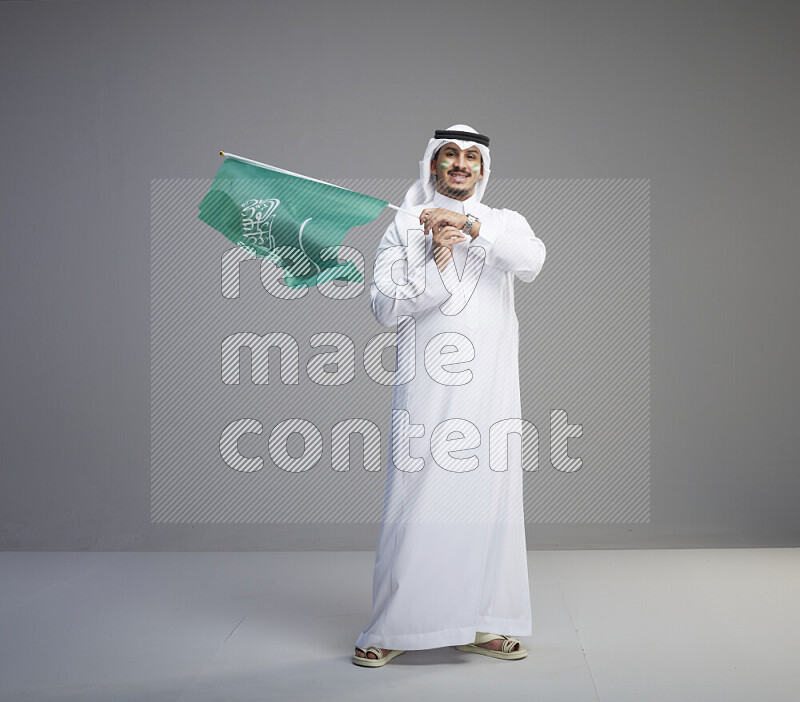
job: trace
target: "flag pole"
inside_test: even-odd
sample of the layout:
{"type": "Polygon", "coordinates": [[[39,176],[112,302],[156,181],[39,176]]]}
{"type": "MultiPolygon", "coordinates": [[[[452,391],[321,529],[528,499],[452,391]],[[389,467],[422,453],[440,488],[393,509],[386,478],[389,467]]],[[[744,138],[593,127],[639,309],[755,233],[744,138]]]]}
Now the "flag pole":
{"type": "MultiPolygon", "coordinates": [[[[356,192],[340,186],[296,173],[270,165],[226,152],[220,151],[220,155],[224,157],[233,159],[256,166],[261,167],[278,172],[338,188],[352,192],[356,192]]],[[[387,202],[386,206],[399,212],[402,212],[417,219],[419,216],[414,213],[404,210],[397,206],[387,202]]]]}

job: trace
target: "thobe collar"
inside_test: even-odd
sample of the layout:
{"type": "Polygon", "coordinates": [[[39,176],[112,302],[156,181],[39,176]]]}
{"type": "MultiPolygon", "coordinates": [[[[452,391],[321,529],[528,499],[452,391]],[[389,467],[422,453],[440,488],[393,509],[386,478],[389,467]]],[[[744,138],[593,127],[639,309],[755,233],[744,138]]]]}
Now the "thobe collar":
{"type": "Polygon", "coordinates": [[[442,194],[437,191],[434,193],[433,202],[433,207],[439,207],[463,214],[474,212],[478,209],[477,189],[470,197],[465,200],[461,201],[442,194]]]}

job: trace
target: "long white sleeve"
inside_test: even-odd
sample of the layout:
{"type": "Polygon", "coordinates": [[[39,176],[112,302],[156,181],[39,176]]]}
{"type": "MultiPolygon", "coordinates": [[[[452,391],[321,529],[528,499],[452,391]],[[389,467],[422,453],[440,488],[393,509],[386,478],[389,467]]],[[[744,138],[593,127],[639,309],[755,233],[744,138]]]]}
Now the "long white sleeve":
{"type": "Polygon", "coordinates": [[[470,246],[482,246],[487,253],[485,264],[514,273],[522,282],[530,282],[537,276],[543,265],[546,255],[546,245],[537,238],[523,216],[513,210],[494,210],[486,220],[481,219],[480,234],[470,242],[470,246]]]}
{"type": "Polygon", "coordinates": [[[400,233],[397,220],[406,221],[410,229],[415,225],[410,218],[398,215],[386,231],[379,246],[373,268],[373,280],[370,286],[370,302],[373,315],[382,326],[390,327],[397,323],[397,318],[404,315],[416,315],[438,306],[449,299],[450,295],[433,257],[432,242],[419,230],[400,233]],[[407,280],[396,283],[391,275],[394,264],[402,259],[405,263],[394,266],[400,277],[404,264],[408,266],[407,280]]]}

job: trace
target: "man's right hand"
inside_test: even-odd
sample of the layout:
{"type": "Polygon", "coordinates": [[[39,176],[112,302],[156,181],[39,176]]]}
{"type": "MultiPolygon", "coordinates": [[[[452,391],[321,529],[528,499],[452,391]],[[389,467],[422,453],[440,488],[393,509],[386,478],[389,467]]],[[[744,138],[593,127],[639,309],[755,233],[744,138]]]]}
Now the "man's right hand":
{"type": "Polygon", "coordinates": [[[452,226],[446,225],[432,234],[434,251],[434,256],[438,269],[442,272],[448,264],[452,257],[452,246],[456,243],[460,241],[466,240],[467,236],[461,231],[452,226]]]}
{"type": "Polygon", "coordinates": [[[434,247],[440,247],[442,246],[450,248],[459,241],[464,241],[467,237],[463,232],[450,225],[446,225],[432,233],[434,247]]]}

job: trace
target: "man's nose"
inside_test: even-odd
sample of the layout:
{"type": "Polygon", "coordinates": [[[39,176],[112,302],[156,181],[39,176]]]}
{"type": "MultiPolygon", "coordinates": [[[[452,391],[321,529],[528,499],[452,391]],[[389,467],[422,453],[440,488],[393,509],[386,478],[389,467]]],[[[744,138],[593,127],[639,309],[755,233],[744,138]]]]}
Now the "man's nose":
{"type": "Polygon", "coordinates": [[[464,170],[468,170],[466,158],[462,153],[455,158],[455,164],[459,169],[464,170]]]}

